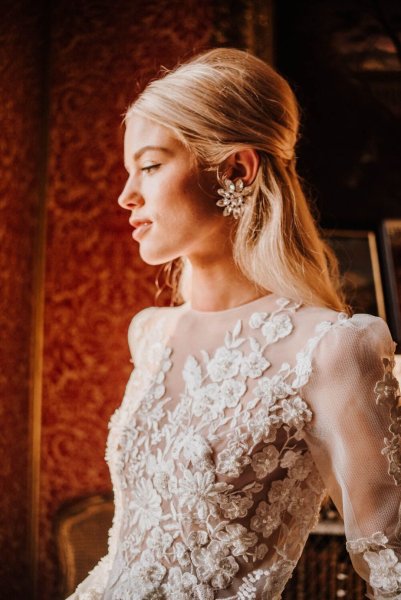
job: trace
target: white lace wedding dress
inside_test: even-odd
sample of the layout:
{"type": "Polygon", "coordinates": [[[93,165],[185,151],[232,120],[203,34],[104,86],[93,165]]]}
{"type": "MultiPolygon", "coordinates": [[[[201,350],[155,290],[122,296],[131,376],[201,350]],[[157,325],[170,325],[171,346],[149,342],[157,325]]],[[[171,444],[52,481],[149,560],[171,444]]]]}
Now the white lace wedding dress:
{"type": "Polygon", "coordinates": [[[387,326],[381,319],[367,315],[346,316],[324,308],[301,306],[272,294],[235,308],[214,312],[195,311],[187,304],[173,308],[148,308],[134,317],[129,329],[129,343],[135,367],[128,382],[123,402],[112,418],[106,456],[112,474],[116,510],[109,540],[109,551],[69,599],[74,600],[145,600],[279,599],[318,516],[320,502],[326,489],[344,518],[348,549],[356,570],[368,583],[368,598],[401,600],[401,522],[399,514],[401,498],[401,411],[398,406],[398,384],[391,374],[393,345],[387,326]]]}

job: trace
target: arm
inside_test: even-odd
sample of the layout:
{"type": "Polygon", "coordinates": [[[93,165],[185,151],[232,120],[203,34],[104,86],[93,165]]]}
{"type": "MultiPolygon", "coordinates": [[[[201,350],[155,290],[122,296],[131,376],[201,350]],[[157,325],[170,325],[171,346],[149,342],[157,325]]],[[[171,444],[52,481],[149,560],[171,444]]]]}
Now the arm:
{"type": "Polygon", "coordinates": [[[356,570],[368,584],[368,597],[377,600],[401,599],[401,524],[399,515],[401,500],[401,411],[398,407],[399,394],[398,385],[391,373],[394,346],[387,327],[381,319],[364,315],[356,315],[347,321],[335,325],[329,330],[316,349],[312,377],[303,390],[315,416],[307,431],[306,440],[328,491],[344,520],[347,547],[356,570]]]}
{"type": "MultiPolygon", "coordinates": [[[[74,593],[67,598],[67,600],[102,600],[108,581],[114,557],[117,551],[119,526],[121,509],[121,492],[113,470],[114,448],[116,443],[114,431],[118,432],[118,424],[123,416],[121,407],[113,416],[110,422],[110,433],[107,446],[106,456],[109,463],[113,483],[115,506],[115,513],[112,527],[109,532],[108,554],[102,558],[92,571],[88,575],[78,586],[74,593]]],[[[128,333],[128,340],[131,356],[131,362],[137,364],[144,350],[143,346],[145,338],[145,332],[144,330],[147,319],[152,313],[152,309],[145,309],[133,317],[129,326],[128,333]]],[[[125,391],[122,406],[130,400],[132,389],[132,372],[125,391]]]]}

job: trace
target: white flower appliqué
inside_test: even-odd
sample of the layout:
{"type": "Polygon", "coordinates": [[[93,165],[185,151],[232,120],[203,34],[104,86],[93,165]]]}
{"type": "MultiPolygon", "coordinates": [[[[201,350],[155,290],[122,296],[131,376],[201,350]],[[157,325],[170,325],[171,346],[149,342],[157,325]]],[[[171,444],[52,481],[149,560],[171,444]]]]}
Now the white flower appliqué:
{"type": "Polygon", "coordinates": [[[217,349],[214,358],[207,364],[207,371],[212,381],[219,382],[225,379],[229,379],[236,376],[239,372],[242,357],[242,353],[238,350],[230,350],[224,347],[222,347],[217,349]]]}
{"type": "Polygon", "coordinates": [[[230,584],[234,576],[239,571],[239,566],[234,557],[230,555],[228,546],[214,539],[207,547],[196,548],[192,551],[191,556],[192,561],[196,568],[197,574],[200,580],[205,583],[210,582],[211,586],[216,589],[224,589],[230,584]]]}
{"type": "Polygon", "coordinates": [[[132,520],[133,524],[137,524],[141,532],[146,531],[158,525],[162,514],[161,505],[161,498],[154,488],[152,484],[149,480],[144,479],[139,481],[132,493],[132,498],[129,507],[132,512],[132,520]]]}
{"type": "Polygon", "coordinates": [[[401,587],[401,565],[396,555],[392,549],[385,549],[377,552],[367,551],[363,554],[365,561],[369,564],[370,570],[370,583],[373,588],[379,589],[384,592],[399,592],[401,587]]]}
{"type": "Polygon", "coordinates": [[[289,315],[284,313],[280,313],[277,315],[275,315],[270,319],[265,322],[261,330],[268,344],[272,344],[278,341],[278,340],[287,336],[291,333],[293,328],[293,324],[291,319],[289,315]]]}
{"type": "MultiPolygon", "coordinates": [[[[113,418],[109,453],[114,479],[121,483],[118,498],[124,497],[123,512],[116,511],[113,570],[109,595],[115,600],[211,600],[222,594],[229,600],[257,600],[263,592],[277,599],[294,565],[294,544],[287,531],[296,531],[298,547],[304,542],[318,512],[323,486],[301,434],[312,415],[297,383],[307,381],[310,372],[312,343],[280,364],[274,362],[275,349],[294,329],[293,316],[299,305],[281,298],[272,310],[252,314],[247,323],[239,320],[221,334],[221,345],[196,351],[185,358],[178,371],[174,370],[172,349],[166,345],[173,330],[166,318],[167,329],[152,323],[152,339],[138,345],[137,358],[143,368],[131,379],[123,409],[113,418]],[[254,569],[262,560],[264,569],[254,569]]],[[[391,563],[392,572],[399,568],[391,563]]]]}

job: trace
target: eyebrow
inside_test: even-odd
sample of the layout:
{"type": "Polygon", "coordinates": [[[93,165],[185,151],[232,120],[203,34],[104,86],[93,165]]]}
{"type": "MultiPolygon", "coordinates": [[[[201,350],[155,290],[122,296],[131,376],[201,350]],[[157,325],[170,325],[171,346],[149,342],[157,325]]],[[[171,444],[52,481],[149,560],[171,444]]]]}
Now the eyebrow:
{"type": "Polygon", "coordinates": [[[144,153],[150,150],[156,150],[171,154],[170,150],[164,147],[158,146],[147,145],[139,149],[133,156],[134,161],[138,160],[144,153]]]}

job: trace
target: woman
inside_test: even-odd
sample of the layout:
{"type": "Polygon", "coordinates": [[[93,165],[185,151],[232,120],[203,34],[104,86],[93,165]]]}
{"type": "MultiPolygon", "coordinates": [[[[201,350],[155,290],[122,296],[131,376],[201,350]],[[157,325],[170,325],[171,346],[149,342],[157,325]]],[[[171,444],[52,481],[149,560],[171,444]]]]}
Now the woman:
{"type": "Polygon", "coordinates": [[[400,527],[399,518],[401,469],[398,385],[391,373],[394,346],[385,322],[369,315],[349,315],[337,288],[335,259],[319,236],[296,173],[294,152],[298,128],[297,104],[288,85],[269,65],[239,50],[219,49],[204,53],[149,85],[126,114],[125,161],[129,177],[118,202],[128,212],[142,259],[149,264],[175,263],[175,296],[183,299],[179,306],[146,309],[134,317],[129,329],[129,343],[135,368],[127,385],[123,403],[112,418],[107,452],[115,493],[116,512],[107,554],[71,597],[76,600],[189,599],[279,599],[318,516],[321,501],[327,490],[344,518],[348,549],[358,573],[369,583],[369,598],[401,598],[400,527]]]}

